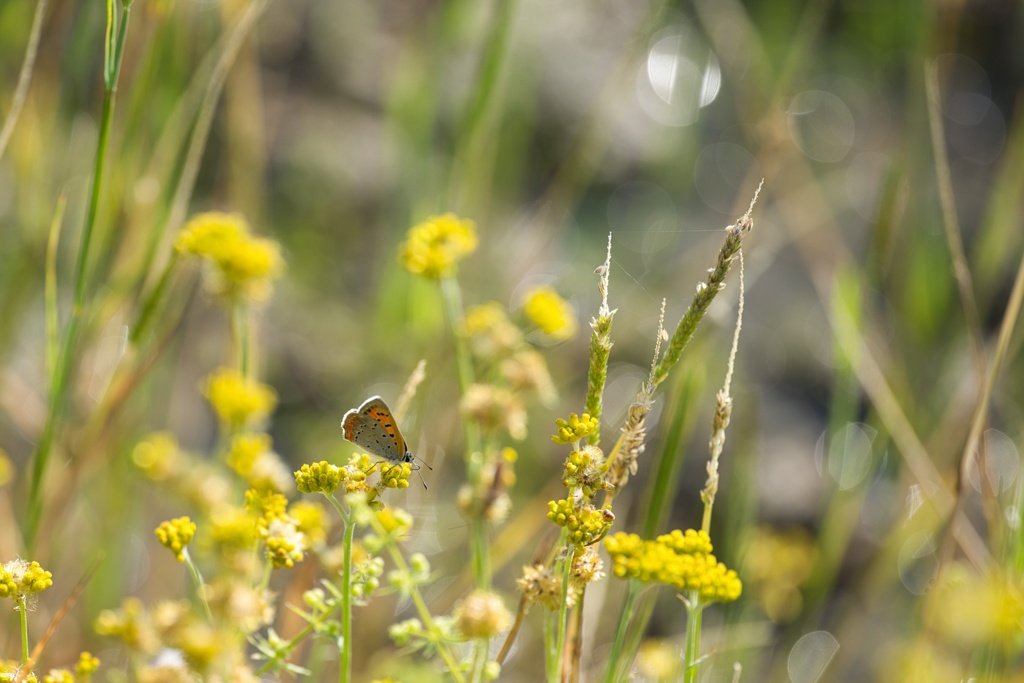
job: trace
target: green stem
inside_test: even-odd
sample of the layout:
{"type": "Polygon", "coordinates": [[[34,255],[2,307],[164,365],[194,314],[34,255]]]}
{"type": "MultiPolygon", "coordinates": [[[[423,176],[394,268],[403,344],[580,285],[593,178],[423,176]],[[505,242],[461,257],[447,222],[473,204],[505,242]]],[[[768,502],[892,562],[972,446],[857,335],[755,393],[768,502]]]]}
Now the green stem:
{"type": "Polygon", "coordinates": [[[565,650],[565,645],[568,617],[570,610],[567,605],[572,565],[575,550],[575,546],[570,543],[566,545],[566,556],[563,561],[562,572],[561,598],[558,616],[558,623],[556,661],[556,666],[560,668],[565,650]]]}
{"type": "Polygon", "coordinates": [[[58,200],[51,223],[47,248],[45,279],[45,298],[47,343],[46,350],[46,370],[48,375],[52,376],[58,363],[60,327],[59,323],[57,270],[57,255],[61,226],[66,205],[66,192],[62,192],[58,200]]]}
{"type": "MultiPolygon", "coordinates": [[[[463,335],[459,334],[457,327],[463,318],[463,309],[460,290],[457,280],[453,277],[441,278],[441,288],[448,315],[450,330],[454,339],[457,370],[460,390],[461,395],[465,395],[469,388],[475,381],[472,360],[466,340],[463,335]]],[[[475,483],[476,479],[472,476],[479,470],[480,464],[473,465],[474,460],[473,455],[481,450],[481,438],[478,427],[469,420],[463,420],[467,451],[466,456],[471,468],[471,480],[475,483]]]]}
{"type": "Polygon", "coordinates": [[[684,658],[684,683],[696,683],[698,679],[698,662],[700,647],[701,618],[704,605],[700,603],[699,593],[695,590],[688,590],[686,647],[684,658]]]}
{"type": "Polygon", "coordinates": [[[133,327],[130,338],[131,346],[138,346],[148,331],[157,310],[162,302],[171,280],[171,276],[178,260],[178,254],[177,250],[172,250],[170,259],[164,268],[155,287],[149,294],[142,306],[136,323],[133,327]]]}
{"type": "Polygon", "coordinates": [[[213,615],[206,596],[205,583],[197,566],[192,559],[186,547],[182,552],[185,559],[185,563],[188,568],[198,596],[203,605],[208,622],[213,625],[213,615]]]}
{"type": "Polygon", "coordinates": [[[638,599],[642,591],[642,586],[638,581],[630,580],[628,584],[628,590],[626,600],[621,613],[607,667],[605,678],[605,683],[614,683],[619,680],[618,673],[621,667],[621,659],[630,621],[638,599]]]}
{"type": "Polygon", "coordinates": [[[238,303],[233,307],[232,316],[232,323],[234,330],[237,363],[240,374],[244,377],[248,378],[250,367],[250,323],[249,308],[243,303],[238,303]]]}
{"type": "Polygon", "coordinates": [[[22,666],[27,663],[30,655],[28,643],[27,608],[27,601],[24,595],[17,597],[17,603],[18,607],[21,631],[22,649],[22,666]]]}
{"type": "Polygon", "coordinates": [[[351,601],[352,593],[352,553],[355,525],[350,519],[346,521],[343,542],[343,552],[341,613],[341,641],[339,683],[348,683],[351,679],[352,655],[352,605],[351,601]]]}
{"type": "Polygon", "coordinates": [[[558,683],[558,669],[559,663],[557,651],[557,629],[554,625],[556,620],[554,616],[549,614],[544,614],[544,631],[546,678],[547,683],[558,683]]]}
{"type": "MultiPolygon", "coordinates": [[[[457,328],[463,317],[463,309],[458,281],[453,277],[441,278],[441,288],[448,315],[450,330],[454,339],[456,360],[460,392],[464,396],[475,380],[472,360],[465,337],[459,333],[457,328]]],[[[476,587],[485,591],[490,585],[490,552],[485,519],[478,513],[474,513],[471,522],[472,564],[476,587]]],[[[478,486],[483,463],[482,443],[479,427],[474,421],[466,419],[463,423],[466,446],[467,476],[471,485],[478,486]]]]}
{"type": "MultiPolygon", "coordinates": [[[[28,511],[25,529],[25,544],[29,550],[33,549],[43,506],[41,491],[42,483],[52,451],[58,417],[65,400],[73,357],[79,334],[86,295],[87,269],[91,244],[97,217],[103,177],[116,97],[118,82],[130,15],[131,1],[127,0],[122,8],[112,60],[107,61],[105,71],[105,90],[98,141],[84,227],[77,257],[73,304],[56,366],[50,380],[50,398],[47,415],[34,458],[28,502],[28,511]]],[[[108,11],[108,35],[112,34],[112,14],[108,11]]]]}

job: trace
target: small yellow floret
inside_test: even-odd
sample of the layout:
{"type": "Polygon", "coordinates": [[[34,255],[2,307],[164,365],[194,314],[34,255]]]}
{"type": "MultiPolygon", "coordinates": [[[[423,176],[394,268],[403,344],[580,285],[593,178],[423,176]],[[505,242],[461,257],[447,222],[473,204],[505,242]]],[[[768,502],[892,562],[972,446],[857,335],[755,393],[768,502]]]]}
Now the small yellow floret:
{"type": "Polygon", "coordinates": [[[297,488],[301,493],[333,493],[338,487],[341,482],[347,478],[347,469],[336,466],[325,461],[302,465],[300,470],[294,472],[297,488]]]}
{"type": "Polygon", "coordinates": [[[742,590],[742,585],[735,571],[728,569],[711,554],[712,545],[706,532],[691,530],[684,532],[678,530],[652,541],[644,541],[634,534],[617,533],[605,539],[605,546],[613,561],[613,571],[619,578],[633,578],[645,582],[668,584],[681,591],[696,590],[703,602],[728,602],[738,598],[742,590]]]}
{"type": "Polygon", "coordinates": [[[161,544],[173,552],[179,563],[185,561],[184,550],[193,538],[196,530],[196,524],[191,521],[187,516],[163,522],[154,530],[161,544]]]}
{"type": "Polygon", "coordinates": [[[135,465],[141,469],[146,476],[155,481],[162,481],[166,480],[179,470],[183,458],[175,436],[169,432],[156,432],[149,435],[137,444],[132,453],[132,459],[135,465]]]}
{"type": "Polygon", "coordinates": [[[208,272],[207,285],[214,294],[232,301],[241,300],[262,301],[270,295],[272,281],[279,276],[284,267],[279,245],[275,241],[251,236],[248,222],[241,215],[210,212],[196,215],[182,229],[175,243],[176,250],[183,255],[190,255],[202,258],[213,267],[208,272]]]}
{"type": "Polygon", "coordinates": [[[387,488],[403,489],[409,487],[409,476],[411,475],[412,467],[411,463],[403,462],[402,463],[384,467],[380,465],[381,473],[381,482],[387,488]]]}
{"type": "Polygon", "coordinates": [[[439,216],[433,216],[411,228],[401,250],[401,260],[404,267],[411,273],[435,279],[454,275],[457,263],[476,249],[478,244],[475,225],[472,221],[460,218],[450,213],[439,216]]]}
{"type": "Polygon", "coordinates": [[[552,440],[556,443],[563,444],[572,444],[577,442],[593,433],[598,428],[599,420],[585,412],[581,417],[572,412],[568,421],[560,418],[556,419],[557,432],[552,436],[552,440]]]}
{"type": "Polygon", "coordinates": [[[204,394],[210,402],[222,424],[230,431],[265,418],[275,408],[277,397],[273,389],[254,380],[244,377],[236,371],[224,368],[219,370],[204,380],[204,394]]]}
{"type": "Polygon", "coordinates": [[[582,548],[598,541],[606,535],[614,520],[614,516],[610,510],[596,508],[592,505],[578,505],[567,499],[548,502],[549,511],[547,515],[548,519],[558,526],[564,527],[568,531],[567,540],[578,548],[582,548]]]}
{"type": "Polygon", "coordinates": [[[39,593],[52,586],[52,574],[44,569],[36,561],[28,562],[21,559],[17,559],[9,562],[0,567],[0,598],[10,597],[20,599],[32,594],[39,593]]]}
{"type": "Polygon", "coordinates": [[[557,340],[565,340],[575,336],[577,329],[577,324],[575,312],[570,304],[560,297],[556,291],[550,286],[542,286],[528,290],[523,306],[523,310],[531,321],[546,334],[557,340]]]}
{"type": "Polygon", "coordinates": [[[272,438],[266,433],[243,433],[234,435],[227,457],[227,464],[237,473],[244,478],[249,476],[258,457],[272,448],[272,438]]]}

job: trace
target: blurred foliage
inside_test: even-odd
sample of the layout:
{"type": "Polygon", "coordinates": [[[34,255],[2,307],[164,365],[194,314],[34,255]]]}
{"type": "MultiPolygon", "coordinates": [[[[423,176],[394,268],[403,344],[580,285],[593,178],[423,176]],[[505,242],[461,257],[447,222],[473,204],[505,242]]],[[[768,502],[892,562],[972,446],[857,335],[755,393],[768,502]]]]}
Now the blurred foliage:
{"type": "MultiPolygon", "coordinates": [[[[43,657],[64,666],[88,648],[113,669],[118,657],[90,629],[96,615],[130,595],[174,600],[187,580],[151,534],[161,520],[186,514],[175,498],[143,481],[130,456],[144,433],[169,429],[186,448],[209,453],[218,440],[215,415],[197,398],[200,379],[232,361],[239,329],[198,284],[195,266],[173,263],[172,242],[187,218],[206,210],[243,214],[257,234],[280,241],[285,268],[272,300],[252,318],[253,371],[279,395],[269,434],[287,465],[349,458],[337,422],[373,393],[394,398],[422,357],[428,373],[402,423],[410,449],[430,465],[428,488],[388,493],[417,518],[411,542],[451,584],[430,597],[441,613],[469,591],[465,548],[469,532],[453,504],[464,477],[455,355],[440,291],[402,270],[398,252],[408,229],[430,215],[452,211],[476,222],[480,246],[458,272],[465,306],[497,301],[519,319],[528,292],[550,284],[573,305],[582,329],[601,304],[593,273],[612,234],[610,306],[617,309],[602,431],[614,435],[649,365],[663,296],[674,327],[721,244],[721,230],[743,213],[761,177],[765,181],[747,248],[747,304],[734,387],[734,408],[712,536],[723,563],[756,572],[756,591],[705,619],[708,680],[732,680],[732,661],[743,662],[743,681],[1019,680],[1021,614],[966,614],[959,628],[937,599],[964,611],[993,600],[1018,605],[1024,564],[1021,521],[1024,383],[1019,324],[1000,342],[1000,327],[1018,313],[1013,289],[1022,255],[1024,8],[1015,2],[773,0],[768,2],[515,1],[135,0],[127,38],[86,286],[87,304],[47,478],[40,540],[29,558],[22,536],[33,457],[48,411],[46,248],[59,196],[68,197],[54,268],[61,321],[68,318],[103,103],[104,3],[50,0],[25,104],[0,163],[0,446],[17,474],[0,492],[0,563],[21,556],[41,562],[56,577],[32,622],[41,632],[86,565],[105,558],[43,657]],[[956,274],[938,172],[947,167],[979,325],[972,324],[956,274]],[[945,154],[938,160],[931,139],[925,72],[935,68],[945,154]],[[799,575],[772,581],[765,548],[799,557],[799,575]],[[987,480],[962,462],[973,438],[981,444],[987,480]],[[240,40],[220,91],[210,87],[232,40],[240,40]],[[800,640],[825,630],[840,643],[834,652],[825,640],[800,640]]],[[[648,421],[648,447],[637,485],[618,499],[615,530],[641,531],[652,472],[679,478],[650,536],[696,525],[715,389],[724,373],[737,296],[732,284],[717,301],[648,421]]],[[[559,395],[554,406],[530,406],[509,516],[493,586],[515,604],[514,577],[532,555],[547,501],[558,490],[562,455],[550,440],[555,417],[583,411],[588,335],[557,346],[540,339],[559,395]]],[[[0,4],[0,113],[6,118],[19,78],[37,0],[6,0],[0,4]]],[[[357,615],[356,681],[386,675],[392,603],[357,615]]],[[[683,645],[678,605],[666,590],[652,603],[645,662],[683,645]]],[[[527,624],[501,680],[540,680],[539,637],[527,624]]],[[[598,677],[616,619],[594,616],[592,680],[598,677]]],[[[17,653],[17,619],[0,618],[3,657],[17,653]]],[[[591,602],[616,615],[623,598],[611,590],[591,602]]],[[[310,577],[297,573],[273,586],[285,596],[310,577]]]]}

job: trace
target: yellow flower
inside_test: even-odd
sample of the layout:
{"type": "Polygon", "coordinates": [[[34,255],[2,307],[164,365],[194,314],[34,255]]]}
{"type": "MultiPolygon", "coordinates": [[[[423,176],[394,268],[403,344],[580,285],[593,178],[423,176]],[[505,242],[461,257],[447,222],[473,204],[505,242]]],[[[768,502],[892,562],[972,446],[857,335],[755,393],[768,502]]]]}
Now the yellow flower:
{"type": "Polygon", "coordinates": [[[440,216],[433,216],[411,228],[401,250],[401,260],[404,267],[411,273],[435,279],[454,275],[457,263],[477,248],[478,240],[473,222],[448,213],[440,216]]]}
{"type": "Polygon", "coordinates": [[[567,499],[548,502],[549,511],[547,515],[548,519],[557,525],[565,528],[568,532],[567,541],[581,549],[586,546],[599,541],[608,532],[614,519],[614,514],[609,510],[596,508],[592,505],[578,505],[567,499]]]}
{"type": "MultiPolygon", "coordinates": [[[[0,681],[14,681],[21,671],[21,663],[16,660],[0,660],[0,681]]],[[[35,673],[29,672],[23,676],[24,683],[38,683],[38,679],[35,673]]]]}
{"type": "Polygon", "coordinates": [[[293,472],[298,490],[303,493],[333,493],[338,487],[341,482],[347,478],[347,470],[336,466],[325,461],[302,465],[300,470],[293,472]]]}
{"type": "Polygon", "coordinates": [[[252,547],[257,538],[257,529],[255,517],[244,509],[228,505],[222,505],[211,512],[209,519],[209,537],[217,544],[228,548],[246,550],[252,547]]]}
{"type": "Polygon", "coordinates": [[[307,537],[312,545],[320,545],[325,541],[329,525],[324,507],[314,502],[306,500],[300,500],[291,504],[288,509],[288,516],[295,520],[297,529],[307,537]]]}
{"type": "Polygon", "coordinates": [[[703,531],[688,530],[684,532],[676,531],[659,537],[653,541],[643,541],[636,534],[617,533],[605,539],[605,547],[613,559],[613,571],[619,578],[633,578],[645,582],[665,583],[681,591],[688,590],[698,591],[701,601],[706,602],[716,601],[727,602],[738,598],[742,590],[742,585],[735,571],[728,569],[711,554],[712,547],[709,536],[703,531]]]}
{"type": "Polygon", "coordinates": [[[275,569],[284,568],[290,568],[297,562],[301,562],[304,558],[304,552],[307,546],[306,539],[293,522],[285,519],[275,518],[268,524],[266,543],[266,554],[275,569]]]}
{"type": "Polygon", "coordinates": [[[87,651],[82,651],[80,655],[78,663],[76,664],[75,673],[78,683],[82,683],[90,680],[92,675],[98,668],[101,663],[99,659],[87,651]]]}
{"type": "Polygon", "coordinates": [[[29,562],[21,559],[17,559],[9,562],[0,567],[0,598],[10,597],[19,600],[23,599],[30,595],[39,593],[52,586],[52,574],[44,569],[35,561],[29,562]]]}
{"type": "Polygon", "coordinates": [[[387,488],[403,489],[409,487],[409,476],[411,475],[412,467],[411,463],[405,462],[392,465],[383,468],[380,475],[382,484],[387,488]]]}
{"type": "Polygon", "coordinates": [[[173,552],[179,563],[185,560],[184,550],[194,536],[196,529],[196,524],[191,521],[189,517],[185,516],[161,523],[156,529],[155,534],[163,545],[173,552]]]}
{"type": "Polygon", "coordinates": [[[183,460],[176,437],[171,432],[156,432],[149,435],[143,440],[138,443],[132,453],[132,459],[135,464],[146,476],[155,481],[165,481],[180,470],[181,461],[183,460]]]}
{"type": "Polygon", "coordinates": [[[244,377],[234,370],[222,368],[204,380],[204,394],[210,402],[222,424],[227,430],[232,431],[253,422],[257,422],[268,416],[275,408],[277,397],[273,389],[254,380],[244,377]]]}
{"type": "Polygon", "coordinates": [[[573,444],[588,436],[596,430],[598,426],[598,419],[593,417],[585,412],[581,417],[572,412],[568,421],[557,417],[556,421],[557,433],[551,437],[553,442],[560,444],[573,444]]]}
{"type": "Polygon", "coordinates": [[[278,277],[283,268],[279,245],[272,240],[252,236],[247,222],[241,215],[212,212],[197,215],[184,226],[175,243],[178,253],[200,257],[211,266],[206,283],[211,292],[230,301],[244,300],[263,301],[270,295],[272,280],[278,277]]]}
{"type": "Polygon", "coordinates": [[[248,477],[258,457],[264,452],[271,448],[272,440],[268,434],[262,433],[248,433],[246,434],[237,434],[233,437],[227,457],[227,464],[242,477],[248,477]]]}
{"type": "Polygon", "coordinates": [[[1024,621],[1024,595],[1018,585],[998,571],[979,575],[964,563],[953,563],[943,574],[942,579],[936,587],[932,598],[940,608],[933,610],[935,631],[951,644],[975,646],[988,642],[998,643],[1008,648],[1018,641],[1024,621]]]}
{"type": "Polygon", "coordinates": [[[531,289],[527,292],[523,308],[529,319],[546,334],[557,340],[566,340],[574,336],[577,330],[577,325],[575,313],[572,307],[550,286],[542,286],[531,289]]]}
{"type": "Polygon", "coordinates": [[[510,353],[524,344],[522,333],[509,319],[502,305],[495,302],[491,302],[468,307],[458,332],[469,339],[473,354],[483,359],[490,359],[510,353]]]}

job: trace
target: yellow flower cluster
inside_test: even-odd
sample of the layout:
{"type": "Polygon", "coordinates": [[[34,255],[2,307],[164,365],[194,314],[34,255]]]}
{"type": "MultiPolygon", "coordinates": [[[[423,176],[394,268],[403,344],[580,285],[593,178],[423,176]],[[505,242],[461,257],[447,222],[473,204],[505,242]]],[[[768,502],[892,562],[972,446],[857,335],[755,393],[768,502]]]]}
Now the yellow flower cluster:
{"type": "Polygon", "coordinates": [[[16,599],[21,599],[29,595],[39,593],[52,586],[52,573],[43,569],[37,561],[28,562],[21,559],[17,559],[6,563],[0,569],[0,598],[12,597],[16,599]]]}
{"type": "Polygon", "coordinates": [[[571,305],[567,302],[550,286],[542,286],[531,289],[527,292],[523,306],[523,310],[529,319],[548,336],[560,341],[569,339],[577,333],[577,323],[575,313],[571,305]]]}
{"type": "Polygon", "coordinates": [[[561,418],[556,419],[557,432],[552,436],[552,440],[556,443],[561,444],[575,444],[595,431],[598,426],[598,419],[593,417],[585,412],[581,417],[572,412],[568,421],[561,418]]]}
{"type": "Polygon", "coordinates": [[[176,437],[171,432],[156,432],[149,435],[136,446],[132,453],[132,459],[136,466],[140,468],[146,476],[155,481],[163,481],[176,474],[181,470],[181,454],[176,437]]]}
{"type": "Polygon", "coordinates": [[[235,370],[223,368],[210,375],[204,382],[203,393],[210,402],[223,426],[229,431],[233,431],[248,424],[261,421],[274,410],[277,398],[273,389],[254,380],[244,377],[235,370]]]}
{"type": "Polygon", "coordinates": [[[252,471],[254,465],[260,456],[271,449],[273,439],[266,433],[241,433],[233,436],[228,454],[226,459],[229,466],[242,477],[248,477],[252,471]]]}
{"type": "Polygon", "coordinates": [[[294,472],[297,488],[301,493],[333,493],[347,476],[344,469],[324,461],[316,463],[302,465],[300,470],[294,472]]]}
{"type": "MultiPolygon", "coordinates": [[[[6,660],[0,659],[0,681],[13,681],[21,671],[21,662],[17,660],[6,660]]],[[[23,675],[24,683],[38,683],[38,677],[33,673],[29,672],[23,675]]]]}
{"type": "Polygon", "coordinates": [[[325,542],[329,524],[324,507],[314,502],[306,500],[299,500],[292,503],[288,509],[288,515],[296,522],[296,527],[309,541],[311,545],[318,546],[325,542]]]}
{"type": "Polygon", "coordinates": [[[251,489],[246,492],[246,506],[250,513],[257,516],[256,527],[265,544],[266,556],[274,568],[290,568],[304,559],[304,553],[308,546],[307,540],[298,528],[298,522],[287,513],[287,499],[281,494],[251,489]]]}
{"type": "Polygon", "coordinates": [[[435,279],[454,276],[457,263],[476,249],[478,244],[475,225],[472,221],[460,218],[450,213],[439,216],[433,216],[411,228],[401,248],[401,263],[411,273],[435,279]]]}
{"type": "Polygon", "coordinates": [[[179,562],[183,562],[185,558],[184,551],[193,538],[196,530],[196,524],[191,521],[189,517],[186,516],[163,522],[155,529],[155,534],[162,545],[172,551],[179,562]]]}
{"type": "Polygon", "coordinates": [[[933,589],[931,599],[941,608],[933,609],[932,628],[947,643],[963,646],[977,646],[987,643],[994,643],[1008,650],[1019,643],[1024,621],[1024,595],[1018,582],[997,569],[980,575],[965,563],[956,562],[948,567],[933,589]]]}
{"type": "Polygon", "coordinates": [[[797,618],[803,608],[802,584],[810,578],[816,559],[816,550],[813,540],[808,532],[798,527],[785,530],[778,530],[768,527],[759,527],[752,537],[744,553],[742,570],[749,594],[762,608],[769,619],[776,623],[788,623],[797,618]]]}
{"type": "Polygon", "coordinates": [[[496,302],[489,302],[485,304],[471,306],[467,308],[459,330],[461,334],[469,338],[474,354],[485,359],[490,359],[509,353],[523,345],[523,335],[508,317],[502,305],[496,302]]]}
{"type": "Polygon", "coordinates": [[[579,505],[569,500],[564,499],[557,501],[549,501],[547,517],[553,523],[566,529],[568,533],[567,540],[578,548],[582,548],[598,541],[605,536],[614,520],[614,516],[610,510],[596,508],[592,505],[579,505]]]}
{"type": "Polygon", "coordinates": [[[587,499],[592,499],[598,490],[603,490],[608,487],[603,467],[603,454],[600,449],[595,446],[588,446],[580,450],[573,450],[565,461],[562,484],[570,491],[580,490],[587,499]]]}
{"type": "Polygon", "coordinates": [[[82,652],[80,656],[74,672],[67,669],[52,669],[43,678],[43,683],[89,683],[92,679],[92,675],[99,668],[100,660],[88,652],[82,652]]]}
{"type": "Polygon", "coordinates": [[[405,462],[392,465],[381,470],[380,478],[384,488],[403,489],[409,487],[409,476],[411,475],[412,467],[411,463],[405,462]]]}
{"type": "Polygon", "coordinates": [[[183,255],[191,255],[201,258],[211,266],[208,272],[207,285],[211,292],[229,301],[262,301],[270,296],[272,281],[279,276],[283,268],[283,264],[278,243],[272,240],[252,236],[247,222],[241,215],[211,212],[197,215],[184,226],[175,243],[176,250],[183,255]]]}
{"type": "Polygon", "coordinates": [[[617,533],[605,539],[605,547],[611,556],[615,575],[621,578],[634,578],[644,582],[655,582],[670,585],[681,591],[686,590],[698,591],[702,602],[728,602],[738,598],[742,590],[742,585],[735,571],[728,569],[711,554],[712,546],[707,532],[691,530],[685,532],[677,531],[659,537],[653,541],[645,541],[635,534],[617,533]]]}

